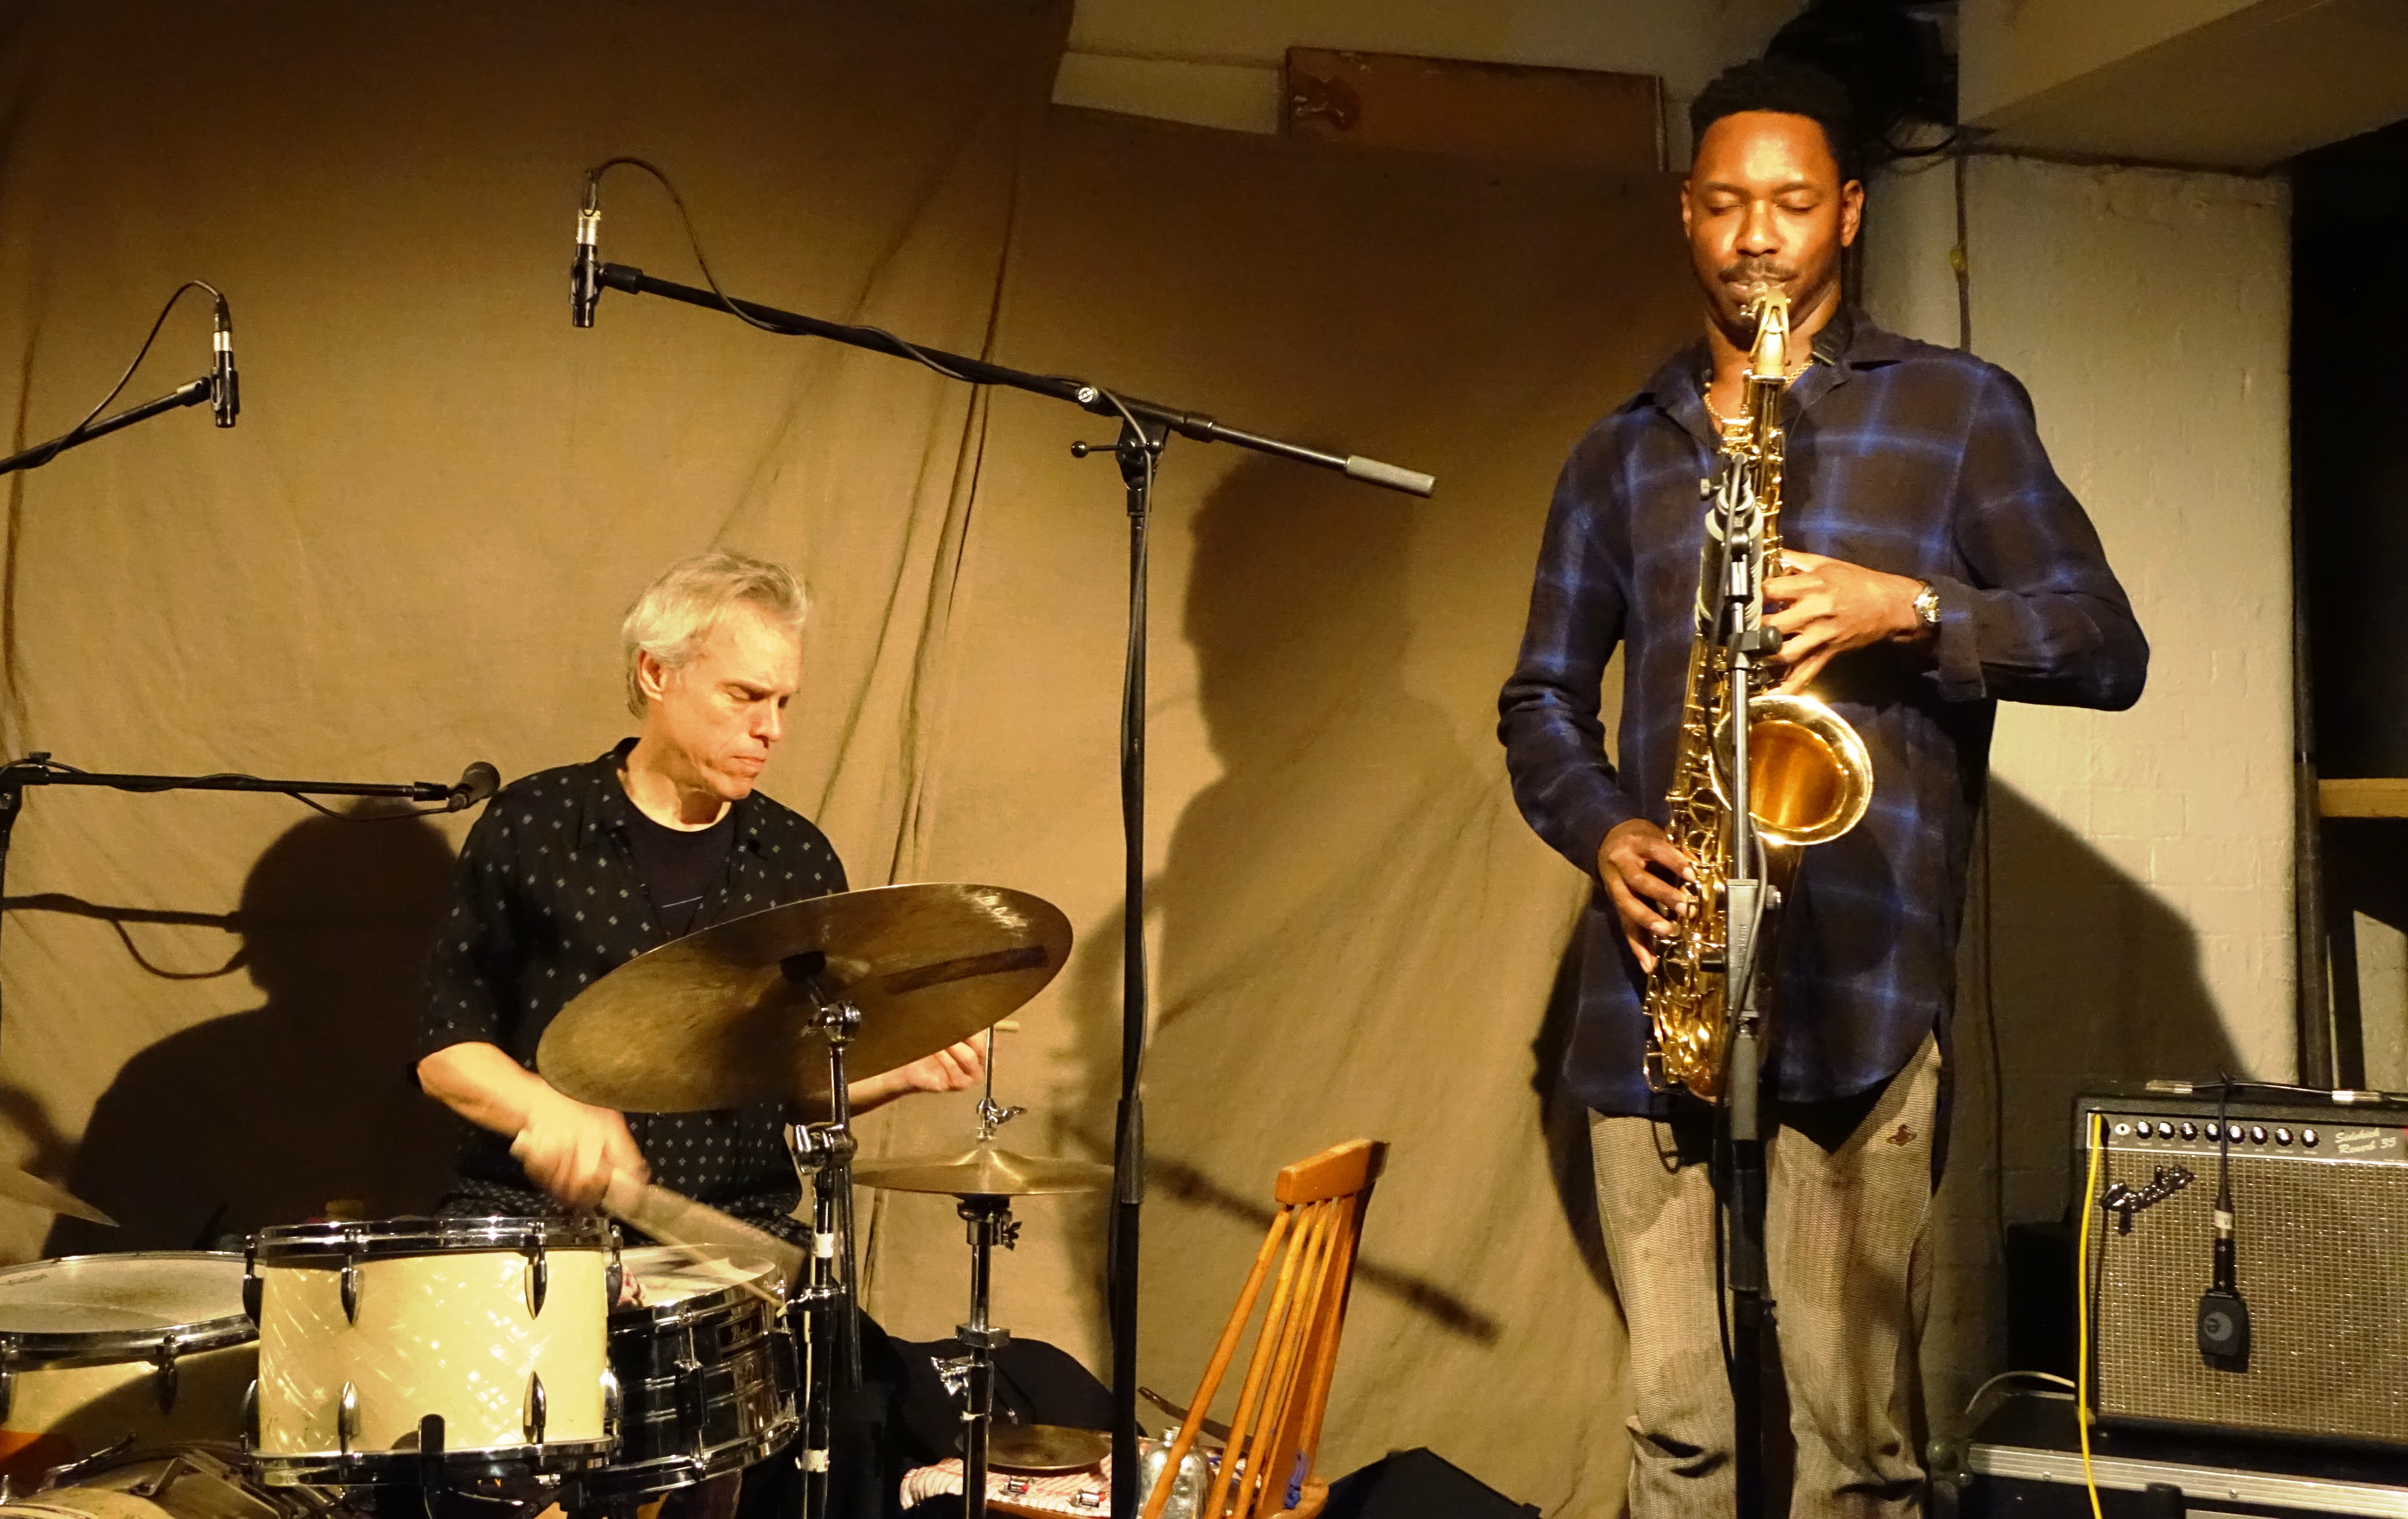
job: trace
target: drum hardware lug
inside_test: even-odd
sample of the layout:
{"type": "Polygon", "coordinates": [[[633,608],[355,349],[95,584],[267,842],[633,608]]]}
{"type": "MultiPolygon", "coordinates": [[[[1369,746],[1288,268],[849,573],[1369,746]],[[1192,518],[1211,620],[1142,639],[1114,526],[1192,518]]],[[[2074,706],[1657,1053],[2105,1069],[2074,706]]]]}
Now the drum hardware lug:
{"type": "Polygon", "coordinates": [[[162,1413],[171,1413],[175,1406],[179,1387],[177,1361],[180,1347],[179,1338],[171,1333],[165,1337],[152,1357],[154,1392],[162,1413]]]}
{"type": "Polygon", "coordinates": [[[525,1279],[526,1298],[531,1315],[539,1318],[548,1294],[548,1260],[545,1246],[540,1233],[530,1236],[523,1250],[527,1261],[525,1279]]]}
{"type": "Polygon", "coordinates": [[[257,1273],[256,1257],[256,1239],[246,1241],[244,1255],[245,1273],[241,1290],[244,1311],[256,1327],[261,1318],[264,1282],[257,1273]]]}
{"type": "Polygon", "coordinates": [[[355,1256],[347,1254],[339,1276],[340,1297],[347,1322],[355,1326],[357,1322],[361,1278],[355,1256]]]}
{"type": "Polygon", "coordinates": [[[246,1440],[246,1453],[256,1454],[261,1444],[259,1396],[259,1383],[255,1377],[249,1382],[242,1400],[241,1416],[246,1440]]]}
{"type": "Polygon", "coordinates": [[[619,1247],[617,1227],[613,1225],[611,1232],[611,1244],[606,1267],[605,1279],[607,1311],[616,1311],[624,1283],[624,1271],[619,1247]]]}
{"type": "Polygon", "coordinates": [[[360,1412],[357,1390],[352,1383],[346,1381],[342,1386],[337,1404],[337,1424],[339,1460],[347,1477],[355,1459],[352,1445],[358,1434],[360,1424],[360,1412]]]}
{"type": "Polygon", "coordinates": [[[419,1421],[418,1463],[419,1486],[427,1519],[443,1519],[439,1499],[450,1495],[444,1464],[445,1425],[441,1415],[429,1413],[419,1421]]]}
{"type": "Polygon", "coordinates": [[[0,1422],[5,1422],[9,1413],[12,1403],[15,1368],[22,1342],[15,1336],[0,1336],[0,1422]]]}
{"type": "Polygon", "coordinates": [[[604,1430],[606,1438],[615,1440],[620,1439],[624,1402],[624,1393],[622,1385],[614,1371],[606,1367],[600,1373],[603,1405],[604,1430]]]}
{"type": "Polygon", "coordinates": [[[539,1454],[544,1443],[548,1413],[547,1397],[539,1373],[530,1372],[523,1413],[523,1431],[528,1442],[537,1446],[539,1454]]]}
{"type": "Polygon", "coordinates": [[[782,1373],[782,1379],[788,1387],[799,1386],[801,1380],[800,1353],[791,1328],[781,1323],[770,1334],[770,1350],[776,1370],[782,1373]]]}
{"type": "Polygon", "coordinates": [[[674,1363],[678,1380],[677,1397],[681,1418],[693,1432],[695,1456],[697,1461],[709,1450],[705,1424],[708,1414],[708,1400],[701,1374],[703,1364],[695,1353],[693,1328],[686,1329],[686,1353],[674,1363]]]}

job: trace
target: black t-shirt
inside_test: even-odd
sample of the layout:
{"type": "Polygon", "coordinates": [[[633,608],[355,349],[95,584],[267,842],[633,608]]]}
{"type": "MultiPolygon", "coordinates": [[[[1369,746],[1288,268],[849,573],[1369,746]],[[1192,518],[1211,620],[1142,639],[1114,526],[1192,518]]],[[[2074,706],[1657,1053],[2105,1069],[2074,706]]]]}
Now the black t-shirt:
{"type": "Polygon", "coordinates": [[[731,806],[709,827],[692,830],[669,827],[633,807],[624,831],[657,919],[671,939],[689,934],[702,902],[724,870],[735,838],[735,808],[731,806]]]}

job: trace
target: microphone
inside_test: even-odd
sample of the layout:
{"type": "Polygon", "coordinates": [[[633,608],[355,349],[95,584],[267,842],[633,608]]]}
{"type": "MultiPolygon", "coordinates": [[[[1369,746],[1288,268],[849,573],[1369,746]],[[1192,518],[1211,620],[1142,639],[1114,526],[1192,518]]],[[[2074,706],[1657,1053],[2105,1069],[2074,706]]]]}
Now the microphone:
{"type": "Polygon", "coordinates": [[[451,788],[445,810],[458,811],[490,799],[498,789],[500,779],[497,769],[492,763],[480,760],[467,765],[459,781],[451,788]]]}
{"type": "Polygon", "coordinates": [[[216,427],[226,428],[235,427],[240,408],[237,374],[233,354],[230,312],[227,301],[221,295],[216,301],[213,337],[213,372],[211,381],[211,395],[216,427]]]}
{"type": "Polygon", "coordinates": [[[576,251],[572,266],[572,318],[575,327],[591,328],[601,292],[597,265],[596,245],[599,220],[597,178],[589,174],[583,205],[578,217],[576,251]]]}

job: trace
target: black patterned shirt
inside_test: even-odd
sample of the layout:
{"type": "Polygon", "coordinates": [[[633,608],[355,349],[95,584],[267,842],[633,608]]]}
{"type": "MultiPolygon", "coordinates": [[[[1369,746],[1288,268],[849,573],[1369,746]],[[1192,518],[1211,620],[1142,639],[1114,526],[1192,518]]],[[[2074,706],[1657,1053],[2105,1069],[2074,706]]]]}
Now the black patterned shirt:
{"type": "MultiPolygon", "coordinates": [[[[457,864],[452,907],[432,961],[421,1053],[472,1040],[495,1044],[533,1070],[538,1044],[549,1023],[575,995],[622,964],[671,939],[650,898],[627,835],[640,818],[617,775],[635,740],[629,739],[592,762],[537,772],[501,789],[470,831],[457,864]]],[[[658,1184],[750,1219],[779,1221],[798,1198],[798,1185],[780,1132],[786,1106],[764,1103],[744,1109],[678,1114],[627,1114],[629,1127],[658,1184]]],[[[844,868],[824,833],[798,813],[756,792],[733,805],[734,841],[724,867],[692,920],[696,929],[784,903],[846,890],[844,868]]],[[[532,1188],[504,1137],[469,1125],[458,1155],[459,1182],[446,1211],[550,1214],[559,1210],[532,1188]]]]}

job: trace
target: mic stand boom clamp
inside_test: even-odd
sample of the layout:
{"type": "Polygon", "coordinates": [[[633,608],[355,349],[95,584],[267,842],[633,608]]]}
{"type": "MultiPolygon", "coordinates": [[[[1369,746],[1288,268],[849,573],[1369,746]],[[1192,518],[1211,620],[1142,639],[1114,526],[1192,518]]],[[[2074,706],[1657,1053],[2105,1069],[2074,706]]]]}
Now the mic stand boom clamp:
{"type": "Polygon", "coordinates": [[[493,795],[494,767],[481,762],[471,766],[461,782],[451,784],[425,781],[387,783],[270,780],[245,775],[170,776],[89,772],[54,766],[48,752],[33,752],[24,758],[0,765],[0,888],[4,888],[7,856],[14,827],[22,812],[25,788],[32,786],[89,786],[141,793],[179,790],[232,791],[305,796],[380,797],[445,804],[443,810],[456,811],[493,795]]]}
{"type": "MultiPolygon", "coordinates": [[[[716,291],[663,281],[627,265],[595,263],[591,204],[579,219],[579,251],[571,270],[577,325],[588,325],[601,289],[652,295],[728,314],[782,335],[816,337],[922,363],[964,382],[1004,386],[1059,400],[1121,423],[1122,437],[1111,451],[1125,473],[1130,525],[1129,630],[1121,722],[1122,791],[1126,873],[1122,1068],[1114,1141],[1115,1176],[1109,1254],[1111,1265],[1110,1318],[1113,1350],[1111,1512],[1113,1519],[1136,1519],[1141,1503],[1136,1424],[1138,1270],[1143,1173],[1143,1122],[1140,1082],[1148,1018],[1144,947],[1144,720],[1147,545],[1152,480],[1162,447],[1171,434],[1204,442],[1223,442],[1344,474],[1350,478],[1421,497],[1433,493],[1433,477],[1357,455],[1343,455],[1226,426],[1206,414],[1113,393],[1074,378],[1034,374],[970,357],[912,345],[875,328],[838,323],[724,296],[716,291]]],[[[1079,443],[1074,454],[1102,451],[1079,443]]]]}

